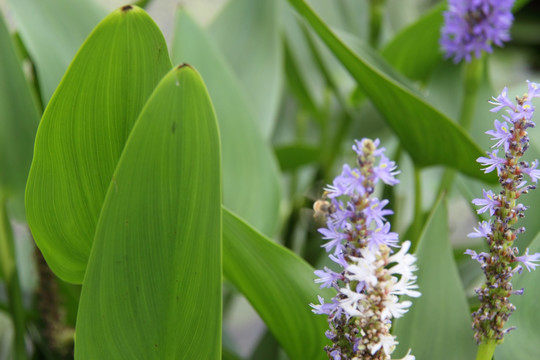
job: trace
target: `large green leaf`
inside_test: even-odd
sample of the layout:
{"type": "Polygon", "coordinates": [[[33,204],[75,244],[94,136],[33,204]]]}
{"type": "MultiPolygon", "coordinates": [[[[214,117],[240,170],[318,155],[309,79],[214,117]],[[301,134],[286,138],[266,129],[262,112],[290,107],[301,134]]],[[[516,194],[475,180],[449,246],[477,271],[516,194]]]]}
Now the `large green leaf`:
{"type": "Polygon", "coordinates": [[[262,137],[255,124],[255,116],[250,107],[245,94],[240,87],[235,76],[212,41],[184,10],[180,10],[177,15],[174,41],[172,47],[172,57],[175,62],[188,62],[197,68],[205,80],[214,104],[220,127],[222,141],[224,197],[224,204],[260,231],[269,236],[273,236],[277,228],[279,206],[281,197],[277,163],[269,145],[262,137]]]}
{"type": "Polygon", "coordinates": [[[256,114],[256,122],[264,137],[268,139],[272,133],[276,120],[282,84],[282,49],[279,17],[282,0],[264,1],[242,0],[230,0],[210,26],[209,31],[234,70],[245,89],[256,114]]]}
{"type": "Polygon", "coordinates": [[[382,51],[382,56],[399,71],[410,78],[415,79],[426,80],[436,65],[441,59],[441,53],[439,43],[440,33],[440,29],[443,23],[443,18],[442,13],[447,7],[447,2],[442,2],[398,34],[386,45],[382,51]]]}
{"type": "Polygon", "coordinates": [[[92,0],[80,0],[76,1],[66,0],[9,0],[9,5],[13,12],[17,27],[36,67],[40,86],[42,100],[44,104],[48,102],[59,83],[70,62],[85,39],[96,25],[106,14],[105,10],[100,7],[92,0]]]}
{"type": "Polygon", "coordinates": [[[359,87],[371,100],[399,138],[402,145],[409,153],[417,165],[424,166],[441,164],[453,167],[469,176],[482,177],[475,164],[475,158],[484,155],[482,151],[460,127],[430,104],[402,77],[397,73],[377,54],[366,46],[359,50],[359,56],[350,50],[321,20],[303,0],[288,0],[291,4],[310,24],[320,37],[356,80],[359,87]]]}
{"type": "MultiPolygon", "coordinates": [[[[540,338],[540,303],[538,300],[540,297],[540,270],[538,269],[530,274],[525,268],[522,274],[515,275],[513,289],[525,289],[524,294],[520,296],[514,294],[511,298],[511,302],[517,307],[515,311],[510,318],[506,327],[516,326],[516,329],[507,334],[503,343],[496,348],[495,357],[496,360],[512,360],[518,358],[521,360],[537,360],[539,356],[538,344],[534,340],[540,338]]],[[[539,233],[530,245],[529,253],[533,254],[540,251],[540,235],[539,233]]],[[[521,249],[520,253],[524,253],[526,249],[521,249]]]]}
{"type": "Polygon", "coordinates": [[[103,200],[117,162],[133,124],[148,97],[158,82],[171,66],[163,36],[151,18],[140,8],[127,6],[113,12],[97,26],[78,53],[46,109],[38,130],[33,161],[28,181],[26,193],[27,218],[36,242],[53,271],[65,281],[78,283],[82,282],[103,200]]]}
{"type": "Polygon", "coordinates": [[[292,360],[325,359],[324,347],[328,342],[324,334],[328,327],[326,316],[312,314],[309,303],[318,303],[317,294],[324,295],[328,300],[332,293],[326,289],[320,289],[314,282],[313,268],[289,250],[267,239],[226,209],[223,213],[223,238],[224,274],[246,297],[292,360]]]}
{"type": "Polygon", "coordinates": [[[422,295],[413,301],[412,307],[407,315],[395,322],[395,332],[399,344],[395,354],[403,356],[410,347],[417,360],[429,360],[436,359],[440,360],[473,359],[476,351],[466,297],[460,281],[459,275],[448,236],[449,230],[448,225],[446,203],[440,199],[435,205],[421,237],[417,251],[418,283],[422,295]]]}
{"type": "Polygon", "coordinates": [[[128,139],[107,193],[97,227],[95,240],[84,280],[77,320],[76,359],[221,359],[221,233],[221,192],[220,145],[216,118],[205,86],[197,72],[187,65],[180,65],[164,77],[146,104],[128,139]]]}
{"type": "Polygon", "coordinates": [[[21,63],[18,59],[7,28],[0,13],[0,44],[2,44],[2,51],[0,51],[0,173],[0,186],[5,194],[17,196],[17,200],[22,203],[25,185],[32,157],[33,143],[39,119],[39,111],[37,105],[22,71],[21,63]]]}

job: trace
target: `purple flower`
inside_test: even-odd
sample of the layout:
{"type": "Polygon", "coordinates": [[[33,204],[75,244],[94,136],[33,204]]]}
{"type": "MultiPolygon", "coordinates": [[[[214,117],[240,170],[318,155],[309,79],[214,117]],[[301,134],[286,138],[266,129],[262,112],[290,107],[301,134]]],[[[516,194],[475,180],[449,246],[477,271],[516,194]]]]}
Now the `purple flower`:
{"type": "Polygon", "coordinates": [[[473,228],[474,232],[468,234],[467,236],[471,238],[475,238],[484,237],[487,239],[492,234],[491,223],[486,221],[482,221],[481,223],[480,221],[478,228],[473,228]]]}
{"type": "Polygon", "coordinates": [[[390,223],[386,223],[383,227],[378,227],[374,230],[368,230],[369,242],[369,248],[373,251],[378,250],[379,246],[384,245],[388,246],[393,247],[397,246],[398,242],[398,234],[390,231],[390,223]]]}
{"type": "Polygon", "coordinates": [[[340,304],[336,302],[330,303],[325,303],[324,298],[318,295],[318,299],[320,303],[320,304],[316,305],[314,304],[310,304],[310,305],[313,309],[312,311],[316,314],[321,314],[330,315],[338,310],[339,305],[340,304]]]}
{"type": "MultiPolygon", "coordinates": [[[[523,119],[523,118],[529,121],[531,120],[534,112],[535,108],[530,101],[525,101],[521,104],[518,104],[517,109],[513,113],[509,111],[509,112],[512,116],[512,119],[514,122],[523,119]]],[[[534,126],[535,124],[531,122],[531,125],[534,126]]]]}
{"type": "Polygon", "coordinates": [[[490,214],[490,217],[494,215],[497,207],[499,206],[499,202],[492,191],[491,190],[487,191],[483,190],[483,199],[475,199],[471,202],[475,205],[480,206],[484,206],[478,210],[477,211],[478,215],[479,214],[483,213],[489,210],[490,214]]]}
{"type": "Polygon", "coordinates": [[[515,258],[517,259],[515,260],[522,262],[525,266],[529,272],[536,269],[536,266],[539,266],[539,264],[534,262],[536,262],[540,261],[540,253],[536,253],[532,255],[529,255],[529,250],[527,247],[525,255],[520,256],[515,258]]]}
{"type": "Polygon", "coordinates": [[[332,198],[332,203],[335,208],[335,212],[329,215],[329,220],[333,223],[334,227],[343,228],[347,226],[347,220],[355,214],[354,207],[350,202],[347,203],[347,207],[344,207],[343,202],[332,198]]]}
{"type": "Polygon", "coordinates": [[[346,190],[345,194],[349,196],[358,195],[363,195],[365,191],[364,186],[364,178],[360,172],[360,170],[355,168],[350,168],[346,163],[343,167],[342,173],[336,180],[339,178],[341,182],[346,190]]]}
{"type": "Polygon", "coordinates": [[[343,279],[342,275],[331,270],[326,267],[325,266],[324,270],[316,270],[315,269],[314,274],[320,278],[314,280],[315,283],[322,283],[321,288],[324,288],[333,286],[333,284],[339,280],[343,279]]]}
{"type": "Polygon", "coordinates": [[[388,185],[395,185],[399,183],[399,179],[398,181],[394,176],[400,173],[400,171],[395,171],[397,167],[394,161],[389,160],[384,154],[381,154],[379,165],[372,170],[376,176],[373,181],[375,182],[379,179],[388,185]]]}
{"type": "Polygon", "coordinates": [[[488,173],[494,170],[495,169],[497,169],[497,173],[499,176],[502,165],[504,165],[506,161],[506,159],[497,157],[498,150],[494,150],[494,151],[490,153],[490,152],[487,153],[489,157],[489,158],[484,157],[480,157],[476,160],[482,165],[487,167],[483,169],[484,173],[488,173]]]}
{"type": "Polygon", "coordinates": [[[344,256],[343,253],[339,253],[341,254],[337,254],[337,257],[331,254],[329,257],[332,261],[338,264],[343,268],[346,268],[348,265],[347,261],[344,256]]]}
{"type": "Polygon", "coordinates": [[[528,98],[531,99],[535,97],[540,97],[540,85],[537,83],[532,82],[528,80],[527,79],[528,87],[528,98]]]}
{"type": "Polygon", "coordinates": [[[505,42],[510,40],[509,30],[513,21],[513,17],[511,10],[514,0],[449,0],[449,8],[444,14],[444,23],[441,33],[440,44],[447,58],[453,57],[454,64],[463,59],[470,63],[473,54],[476,58],[480,58],[483,51],[492,52],[492,43],[500,47],[505,42]]]}
{"type": "Polygon", "coordinates": [[[531,177],[531,180],[535,183],[537,183],[540,178],[540,170],[537,170],[538,164],[539,166],[539,162],[538,160],[534,160],[530,165],[530,166],[522,168],[521,171],[531,177]]]}
{"type": "Polygon", "coordinates": [[[464,254],[471,255],[471,257],[473,260],[477,260],[479,263],[484,264],[486,259],[490,256],[488,253],[484,252],[482,252],[478,254],[473,250],[469,249],[467,249],[464,254]]]}
{"type": "Polygon", "coordinates": [[[365,208],[364,213],[366,217],[366,221],[369,223],[371,221],[375,221],[378,227],[384,226],[385,216],[393,214],[393,210],[385,209],[383,208],[390,202],[386,199],[381,201],[376,198],[372,198],[369,206],[365,208]]]}
{"type": "Polygon", "coordinates": [[[504,88],[500,95],[496,97],[492,97],[492,100],[488,102],[493,105],[495,105],[496,106],[489,111],[493,112],[497,112],[506,107],[513,111],[515,111],[517,108],[513,101],[510,100],[507,95],[507,91],[508,91],[507,87],[504,87],[504,88]]]}
{"type": "Polygon", "coordinates": [[[485,133],[492,136],[491,140],[498,140],[498,142],[491,147],[500,147],[502,144],[504,147],[504,152],[508,152],[512,136],[509,130],[508,124],[506,122],[502,122],[502,123],[497,120],[494,121],[495,130],[490,130],[485,133]]]}
{"type": "Polygon", "coordinates": [[[328,222],[327,225],[328,228],[321,228],[317,230],[322,234],[324,239],[329,241],[322,246],[328,253],[331,249],[335,247],[334,254],[340,253],[343,248],[342,240],[346,239],[347,235],[344,233],[339,231],[332,222],[328,222]]]}

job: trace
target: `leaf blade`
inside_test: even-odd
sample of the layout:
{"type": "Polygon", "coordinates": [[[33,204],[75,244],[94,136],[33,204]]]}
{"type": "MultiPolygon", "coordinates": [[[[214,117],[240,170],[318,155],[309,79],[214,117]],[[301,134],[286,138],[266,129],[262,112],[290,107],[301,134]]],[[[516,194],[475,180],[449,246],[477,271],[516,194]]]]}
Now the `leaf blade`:
{"type": "Polygon", "coordinates": [[[282,0],[257,2],[249,0],[235,0],[229,2],[210,25],[209,32],[228,60],[243,86],[255,111],[257,124],[263,137],[267,140],[271,135],[276,121],[283,78],[281,69],[282,55],[282,50],[279,27],[280,23],[280,12],[282,0]],[[250,48],[250,57],[245,56],[243,51],[250,48]]]}
{"type": "Polygon", "coordinates": [[[414,299],[412,308],[404,317],[397,320],[395,326],[395,333],[399,342],[397,350],[398,355],[405,354],[410,347],[417,360],[439,359],[445,360],[474,358],[476,349],[471,328],[471,321],[466,297],[462,287],[450,244],[448,240],[448,232],[447,211],[445,201],[440,198],[435,205],[423,231],[416,253],[418,270],[417,274],[418,278],[417,283],[422,294],[419,298],[414,299]]]}
{"type": "Polygon", "coordinates": [[[279,218],[278,218],[281,196],[278,165],[270,146],[262,137],[255,124],[255,116],[251,109],[247,100],[232,71],[208,36],[185,11],[181,10],[177,13],[175,33],[172,48],[172,59],[177,62],[188,62],[197,68],[205,80],[217,114],[222,142],[224,199],[224,204],[266,235],[273,236],[277,230],[279,218]]]}
{"type": "Polygon", "coordinates": [[[317,302],[317,294],[331,296],[327,289],[321,289],[314,282],[313,268],[290,251],[266,238],[224,207],[223,216],[223,236],[224,274],[246,297],[259,314],[272,333],[293,360],[312,359],[326,359],[324,348],[328,341],[324,334],[328,327],[326,318],[312,313],[308,303],[317,302]]]}
{"type": "Polygon", "coordinates": [[[215,115],[202,79],[190,66],[182,65],[170,71],[159,84],[138,119],[126,144],[107,194],[96,231],[96,237],[83,285],[77,323],[76,359],[121,358],[166,359],[185,358],[219,359],[221,355],[221,191],[219,135],[215,115]]]}
{"type": "Polygon", "coordinates": [[[32,0],[9,0],[9,5],[13,12],[20,33],[36,66],[40,82],[41,97],[44,105],[49,101],[77,50],[91,31],[106,14],[105,10],[92,1],[86,0],[75,2],[67,0],[50,0],[46,1],[32,0]]]}
{"type": "Polygon", "coordinates": [[[66,282],[81,283],[94,236],[95,228],[105,194],[117,162],[131,128],[146,100],[154,87],[171,66],[163,36],[151,18],[142,10],[133,6],[116,10],[100,23],[80,49],[45,111],[36,136],[34,157],[29,175],[26,193],[27,218],[36,242],[53,271],[66,282]]]}
{"type": "Polygon", "coordinates": [[[16,197],[17,202],[23,202],[24,189],[32,157],[33,142],[39,119],[39,110],[23,73],[6,25],[2,16],[0,16],[0,43],[4,45],[0,54],[0,94],[1,92],[0,103],[0,185],[4,194],[16,197]]]}
{"type": "Polygon", "coordinates": [[[307,20],[320,37],[355,79],[362,90],[369,97],[395,133],[399,138],[401,143],[411,156],[417,165],[424,166],[443,164],[454,168],[472,177],[481,178],[482,174],[475,165],[475,159],[484,153],[464,130],[430,104],[399,74],[384,61],[380,56],[367,46],[358,47],[360,57],[354,53],[330,30],[303,0],[289,0],[290,4],[307,20]]]}

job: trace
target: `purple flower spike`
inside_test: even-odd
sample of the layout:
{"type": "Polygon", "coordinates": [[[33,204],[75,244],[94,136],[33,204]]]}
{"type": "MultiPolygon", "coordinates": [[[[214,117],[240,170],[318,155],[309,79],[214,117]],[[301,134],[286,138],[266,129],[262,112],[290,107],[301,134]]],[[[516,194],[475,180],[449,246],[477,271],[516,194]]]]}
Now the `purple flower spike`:
{"type": "Polygon", "coordinates": [[[440,44],[445,54],[445,58],[453,58],[454,63],[457,63],[463,59],[470,63],[473,55],[477,58],[481,58],[482,52],[492,52],[492,44],[503,47],[503,43],[510,40],[509,30],[513,21],[513,17],[511,10],[514,0],[448,0],[449,5],[448,9],[444,14],[444,23],[441,33],[440,44]]]}
{"type": "MultiPolygon", "coordinates": [[[[395,177],[398,173],[396,164],[385,156],[379,140],[363,139],[354,143],[353,148],[357,156],[357,169],[344,165],[341,174],[334,179],[332,185],[326,187],[323,198],[314,204],[317,217],[326,216],[326,227],[318,230],[328,242],[323,245],[327,252],[334,252],[328,256],[333,262],[332,266],[340,268],[336,271],[326,268],[314,271],[321,288],[332,288],[338,291],[330,303],[325,303],[323,298],[319,297],[319,305],[310,304],[314,313],[328,316],[329,329],[325,334],[333,344],[324,348],[330,359],[390,359],[397,342],[390,330],[393,318],[401,317],[411,306],[411,301],[400,301],[399,296],[419,297],[415,278],[415,256],[408,253],[410,242],[404,242],[400,248],[398,234],[391,231],[391,224],[384,218],[394,212],[385,208],[390,201],[384,199],[380,200],[372,195],[379,180],[392,186],[399,182],[395,177]],[[392,255],[393,248],[401,249],[392,255]],[[368,331],[371,336],[364,336],[368,331]]],[[[413,360],[414,356],[408,354],[403,360],[413,360]]]]}
{"type": "MultiPolygon", "coordinates": [[[[521,295],[524,290],[513,290],[511,280],[514,275],[521,274],[524,266],[530,272],[540,265],[540,253],[529,255],[528,248],[524,255],[519,256],[519,250],[515,245],[517,236],[525,231],[525,227],[519,227],[515,224],[523,217],[527,207],[516,201],[523,195],[536,188],[535,184],[528,186],[523,174],[528,175],[533,183],[537,183],[540,178],[539,161],[535,159],[530,163],[522,159],[529,146],[529,137],[527,130],[535,125],[532,119],[535,108],[531,102],[533,98],[540,97],[540,86],[536,83],[528,82],[528,93],[511,101],[505,87],[500,95],[489,102],[496,106],[490,111],[495,112],[504,110],[509,116],[502,115],[507,122],[494,121],[495,130],[485,132],[496,142],[493,147],[498,149],[488,153],[488,157],[480,157],[477,161],[484,166],[484,172],[488,173],[496,169],[502,189],[497,195],[490,190],[483,190],[483,197],[472,201],[473,204],[479,206],[478,214],[489,212],[492,220],[480,222],[468,236],[472,238],[485,238],[490,251],[478,253],[470,249],[464,252],[480,263],[486,282],[476,290],[480,301],[479,309],[473,313],[473,326],[477,343],[482,344],[491,342],[500,343],[504,337],[513,327],[504,329],[504,325],[516,307],[509,302],[510,295],[521,295]],[[505,154],[499,158],[497,154],[502,146],[505,154]]],[[[475,4],[484,0],[471,0],[475,4]]],[[[496,4],[495,0],[491,0],[490,4],[496,4]]]]}

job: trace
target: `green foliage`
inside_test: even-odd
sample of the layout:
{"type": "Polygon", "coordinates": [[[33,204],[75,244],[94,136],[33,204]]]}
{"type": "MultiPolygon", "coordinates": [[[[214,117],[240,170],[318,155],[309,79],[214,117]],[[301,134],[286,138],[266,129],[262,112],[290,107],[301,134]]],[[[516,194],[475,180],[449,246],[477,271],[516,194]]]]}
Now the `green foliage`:
{"type": "Polygon", "coordinates": [[[142,111],[129,137],[110,184],[96,230],[95,240],[83,284],[77,322],[76,359],[118,358],[163,359],[190,358],[219,359],[221,355],[221,203],[220,148],[217,124],[212,106],[201,78],[191,67],[182,65],[169,72],[158,85],[142,111]]]}
{"type": "Polygon", "coordinates": [[[265,1],[237,0],[228,2],[225,7],[218,15],[210,25],[209,32],[246,90],[250,105],[255,112],[257,124],[261,134],[267,139],[271,136],[277,117],[283,73],[281,64],[282,58],[282,47],[280,41],[280,12],[283,0],[265,1]],[[248,49],[249,56],[244,52],[248,49]]]}
{"type": "MultiPolygon", "coordinates": [[[[421,298],[414,299],[410,312],[396,322],[393,331],[400,343],[395,354],[402,357],[410,348],[417,359],[470,359],[476,350],[469,323],[477,302],[472,288],[480,283],[481,269],[469,272],[473,262],[460,246],[482,248],[464,240],[477,214],[470,204],[496,177],[484,175],[476,159],[492,146],[485,132],[494,123],[488,100],[502,89],[493,90],[491,82],[508,84],[511,96],[524,92],[520,73],[520,89],[512,87],[512,67],[528,72],[533,57],[515,60],[519,40],[478,63],[484,68],[474,76],[481,81],[472,98],[466,91],[472,69],[443,60],[438,42],[446,1],[425,9],[419,4],[376,2],[309,0],[269,1],[229,0],[207,26],[200,26],[185,8],[175,9],[170,55],[163,34],[147,13],[129,4],[106,16],[108,4],[91,0],[7,0],[8,12],[0,20],[0,310],[11,318],[6,326],[0,320],[0,359],[47,358],[47,313],[34,305],[36,285],[21,286],[24,271],[32,279],[34,261],[19,254],[27,220],[35,241],[56,276],[74,285],[61,283],[67,296],[69,320],[55,319],[76,327],[75,359],[325,359],[327,317],[313,314],[309,305],[317,302],[317,294],[329,300],[336,291],[314,284],[314,269],[328,265],[317,229],[322,219],[309,210],[324,191],[324,185],[338,172],[354,138],[379,138],[402,172],[399,186],[382,190],[394,211],[392,232],[421,234],[416,251],[421,298]],[[236,331],[230,329],[227,296],[244,295],[265,325],[264,334],[250,356],[235,347],[236,331]],[[456,183],[442,177],[432,166],[459,172],[456,183]],[[469,127],[456,122],[466,109],[473,117],[469,127]],[[10,35],[5,19],[13,21],[16,33],[10,35]]],[[[514,289],[525,288],[525,295],[511,297],[517,308],[508,325],[517,327],[496,350],[495,360],[539,358],[534,339],[540,336],[536,285],[538,274],[525,272],[514,282],[514,289]]],[[[520,224],[528,228],[515,242],[523,249],[529,244],[531,254],[540,251],[539,190],[518,199],[530,207],[520,224]]],[[[529,158],[540,158],[540,143],[532,131],[529,158]]],[[[52,330],[52,337],[69,343],[62,333],[52,330]]],[[[517,0],[514,12],[530,1],[517,0]]]]}
{"type": "Polygon", "coordinates": [[[334,34],[303,0],[290,0],[291,5],[295,7],[298,12],[303,15],[320,37],[356,80],[359,86],[366,94],[384,117],[389,125],[399,138],[402,145],[418,165],[423,166],[438,164],[444,164],[455,168],[470,176],[477,177],[484,177],[478,170],[475,164],[475,159],[484,153],[462,129],[426,101],[424,97],[416,91],[377,54],[366,46],[359,47],[357,55],[334,34]]]}
{"type": "Polygon", "coordinates": [[[35,240],[51,268],[64,280],[75,283],[82,283],[94,237],[96,225],[105,195],[124,144],[139,113],[156,84],[171,66],[164,38],[152,19],[142,9],[134,8],[128,11],[118,9],[101,22],[82,46],[59,85],[44,114],[36,136],[35,152],[26,192],[27,217],[35,240]]]}
{"type": "Polygon", "coordinates": [[[476,350],[466,297],[462,287],[450,244],[448,240],[448,216],[447,205],[445,199],[439,199],[433,209],[423,231],[416,253],[418,258],[417,265],[420,270],[417,283],[422,296],[414,300],[412,308],[402,319],[398,319],[395,324],[395,331],[400,343],[397,350],[398,355],[405,354],[411,347],[417,360],[439,359],[444,360],[473,358],[476,350]]]}
{"type": "Polygon", "coordinates": [[[381,54],[394,68],[403,74],[412,79],[426,80],[432,73],[436,65],[442,60],[439,51],[439,45],[440,29],[443,23],[442,11],[446,9],[446,4],[442,2],[428,13],[395,36],[390,43],[387,44],[381,52],[381,54]]]}
{"type": "Polygon", "coordinates": [[[0,56],[0,104],[0,195],[3,191],[5,197],[14,197],[17,204],[22,204],[25,184],[32,159],[33,143],[39,117],[39,111],[31,90],[25,79],[17,53],[3,18],[0,16],[0,44],[3,44],[0,56]]]}
{"type": "Polygon", "coordinates": [[[276,233],[281,193],[277,165],[270,147],[262,137],[256,125],[257,117],[252,107],[232,70],[204,30],[199,27],[184,10],[179,10],[176,20],[175,38],[172,47],[172,57],[175,62],[186,62],[194,65],[205,79],[216,110],[222,136],[224,204],[266,235],[272,236],[276,233]]]}
{"type": "Polygon", "coordinates": [[[224,274],[246,297],[257,311],[277,340],[293,360],[310,359],[324,359],[325,355],[322,350],[327,341],[324,333],[327,327],[327,320],[321,316],[314,316],[309,307],[308,303],[317,303],[317,294],[331,293],[328,291],[322,292],[314,282],[313,268],[289,251],[267,239],[230,212],[225,209],[224,214],[224,274]]]}
{"type": "Polygon", "coordinates": [[[106,14],[105,10],[91,0],[80,0],[76,2],[69,0],[8,0],[22,38],[29,52],[39,78],[39,89],[43,104],[47,104],[55,91],[77,50],[91,31],[106,14]]]}

